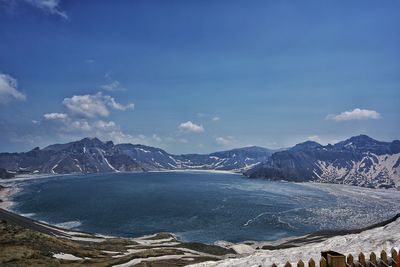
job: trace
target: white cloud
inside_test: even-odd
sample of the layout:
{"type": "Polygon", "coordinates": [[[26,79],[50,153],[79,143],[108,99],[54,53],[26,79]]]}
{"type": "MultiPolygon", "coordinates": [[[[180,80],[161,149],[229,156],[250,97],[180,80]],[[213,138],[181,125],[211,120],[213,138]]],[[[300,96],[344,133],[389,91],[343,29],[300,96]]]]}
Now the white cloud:
{"type": "Polygon", "coordinates": [[[317,135],[312,135],[307,137],[308,140],[320,143],[321,141],[320,137],[317,135]]]}
{"type": "Polygon", "coordinates": [[[0,102],[2,103],[6,103],[10,101],[11,100],[19,100],[21,101],[26,100],[26,95],[18,91],[18,84],[16,79],[7,74],[1,73],[0,74],[0,102]]]}
{"type": "Polygon", "coordinates": [[[186,121],[188,122],[184,122],[179,125],[178,128],[180,131],[188,133],[201,133],[205,131],[202,125],[198,125],[190,121],[186,121]]]}
{"type": "Polygon", "coordinates": [[[102,130],[114,130],[118,128],[115,122],[111,121],[106,122],[108,121],[99,120],[94,123],[94,127],[97,129],[102,130]]]}
{"type": "MultiPolygon", "coordinates": [[[[130,109],[134,109],[134,104],[132,103],[126,104],[128,105],[123,105],[119,103],[117,103],[113,97],[106,95],[105,97],[104,95],[104,100],[107,105],[115,109],[123,111],[130,109]]],[[[100,94],[99,92],[98,94],[100,94]]]]}
{"type": "Polygon", "coordinates": [[[350,111],[345,111],[337,115],[329,115],[328,114],[327,119],[332,119],[336,121],[343,121],[358,120],[379,119],[381,118],[381,116],[377,111],[365,109],[356,108],[350,111]]]}
{"type": "Polygon", "coordinates": [[[63,120],[69,117],[68,116],[68,115],[64,113],[48,113],[43,115],[46,120],[63,120]]]}
{"type": "Polygon", "coordinates": [[[66,12],[62,11],[60,8],[60,0],[24,0],[28,3],[50,14],[58,15],[65,19],[68,19],[66,12]]]}
{"type": "Polygon", "coordinates": [[[90,136],[97,137],[103,140],[111,140],[117,143],[129,143],[149,145],[161,144],[163,140],[159,135],[155,134],[147,136],[141,134],[135,135],[124,133],[120,128],[120,126],[113,121],[100,120],[94,119],[75,119],[68,116],[62,119],[61,113],[51,113],[45,114],[46,124],[42,125],[47,132],[51,131],[66,139],[77,139],[90,136]],[[51,119],[46,119],[47,117],[51,119]]]}
{"type": "Polygon", "coordinates": [[[155,144],[153,143],[157,143],[161,142],[161,138],[154,134],[150,136],[146,136],[141,134],[137,135],[127,134],[123,132],[120,130],[113,130],[115,131],[106,132],[101,134],[97,134],[101,139],[106,140],[111,140],[115,142],[116,143],[128,143],[137,144],[150,145],[150,146],[155,144]]]}
{"type": "Polygon", "coordinates": [[[81,131],[88,132],[92,130],[93,129],[91,125],[85,120],[77,120],[75,121],[69,121],[66,128],[63,129],[66,131],[81,131]]]}
{"type": "Polygon", "coordinates": [[[213,116],[212,121],[216,121],[215,122],[220,120],[220,117],[214,117],[213,116]]]}
{"type": "Polygon", "coordinates": [[[120,82],[116,80],[113,80],[108,83],[101,86],[100,85],[100,89],[107,91],[125,91],[126,89],[122,87],[120,82]]]}
{"type": "Polygon", "coordinates": [[[236,141],[234,137],[230,136],[224,137],[219,136],[221,137],[216,137],[215,141],[218,145],[225,146],[229,146],[233,145],[236,141]]]}
{"type": "Polygon", "coordinates": [[[159,142],[163,141],[161,140],[163,139],[156,134],[153,134],[152,137],[155,141],[159,142]]]}
{"type": "Polygon", "coordinates": [[[104,95],[100,92],[94,95],[75,95],[70,98],[65,98],[62,103],[73,113],[87,117],[91,117],[91,118],[99,116],[106,117],[110,114],[109,108],[120,110],[126,110],[135,108],[133,103],[125,105],[119,103],[112,97],[108,95],[104,95]]]}
{"type": "Polygon", "coordinates": [[[68,119],[63,121],[64,123],[64,127],[59,129],[62,132],[74,132],[78,134],[82,132],[86,134],[90,131],[92,136],[97,136],[101,137],[105,135],[107,133],[115,131],[120,131],[120,129],[118,125],[113,121],[104,121],[102,120],[88,121],[84,119],[72,120],[74,119],[68,119]]]}

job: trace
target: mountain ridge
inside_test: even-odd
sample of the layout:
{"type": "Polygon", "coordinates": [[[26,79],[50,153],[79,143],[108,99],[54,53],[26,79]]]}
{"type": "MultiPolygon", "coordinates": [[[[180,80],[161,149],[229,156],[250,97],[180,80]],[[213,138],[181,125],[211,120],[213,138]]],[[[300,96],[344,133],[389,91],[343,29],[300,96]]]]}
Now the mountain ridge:
{"type": "Polygon", "coordinates": [[[96,138],[84,138],[80,140],[61,144],[55,144],[49,145],[41,149],[37,147],[27,152],[11,153],[0,153],[0,166],[10,171],[22,173],[85,173],[115,171],[141,171],[187,169],[222,170],[238,171],[244,168],[267,159],[274,151],[266,148],[252,146],[223,151],[216,152],[209,154],[185,154],[177,155],[171,154],[160,148],[137,144],[124,143],[120,144],[115,144],[111,141],[104,142],[96,138]]]}
{"type": "Polygon", "coordinates": [[[377,188],[400,188],[400,141],[396,140],[389,142],[382,142],[365,135],[358,135],[337,143],[324,146],[317,143],[308,141],[297,145],[287,150],[274,153],[269,159],[256,165],[243,173],[250,178],[265,178],[275,180],[282,180],[299,182],[312,181],[332,183],[338,183],[368,187],[377,188]]]}
{"type": "Polygon", "coordinates": [[[400,188],[400,141],[384,142],[376,140],[366,135],[357,135],[334,144],[322,145],[314,141],[305,141],[285,150],[273,150],[256,146],[252,146],[216,152],[208,154],[171,154],[163,149],[144,145],[127,143],[115,144],[111,141],[104,142],[96,138],[84,138],[80,140],[63,144],[52,144],[41,149],[37,147],[27,152],[13,153],[0,153],[0,168],[16,173],[50,173],[55,174],[78,173],[117,172],[137,172],[161,170],[221,170],[241,173],[250,178],[264,178],[274,180],[282,180],[299,182],[314,181],[318,182],[339,183],[378,188],[400,188]]]}

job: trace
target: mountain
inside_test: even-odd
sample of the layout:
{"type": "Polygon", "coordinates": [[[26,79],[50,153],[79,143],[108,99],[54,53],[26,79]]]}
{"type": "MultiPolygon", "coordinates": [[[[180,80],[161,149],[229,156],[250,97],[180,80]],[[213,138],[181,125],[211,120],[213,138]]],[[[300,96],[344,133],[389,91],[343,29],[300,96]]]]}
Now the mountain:
{"type": "Polygon", "coordinates": [[[333,145],[324,146],[315,142],[309,141],[298,144],[288,150],[277,152],[263,162],[258,164],[243,173],[250,178],[266,178],[276,180],[283,180],[300,182],[307,181],[347,184],[375,188],[400,188],[400,141],[396,140],[392,142],[383,142],[375,140],[365,135],[359,135],[333,145]]]}
{"type": "Polygon", "coordinates": [[[168,170],[185,169],[218,170],[240,171],[253,165],[266,160],[274,151],[259,147],[248,147],[213,153],[208,155],[204,154],[196,154],[176,155],[170,154],[161,149],[138,144],[114,144],[112,141],[104,142],[96,138],[85,138],[81,140],[64,144],[56,144],[50,145],[42,149],[36,148],[28,152],[20,153],[0,153],[0,168],[19,173],[90,173],[103,172],[136,171],[168,170]]]}
{"type": "Polygon", "coordinates": [[[247,147],[218,152],[212,153],[208,155],[195,154],[191,154],[176,156],[175,157],[180,167],[184,169],[204,169],[236,171],[240,172],[245,169],[249,168],[265,160],[275,151],[264,148],[255,146],[250,146],[252,147],[247,147]]]}
{"type": "Polygon", "coordinates": [[[260,147],[253,146],[206,154],[191,154],[175,155],[158,148],[137,144],[115,144],[110,141],[104,142],[96,138],[85,138],[81,140],[64,144],[53,144],[42,149],[36,148],[30,151],[21,153],[0,153],[0,169],[4,169],[3,173],[55,173],[59,174],[70,173],[86,173],[132,171],[179,170],[222,170],[240,172],[251,178],[262,178],[300,182],[311,181],[346,184],[376,188],[400,188],[400,141],[386,142],[377,141],[365,135],[359,135],[333,145],[329,144],[325,146],[313,141],[306,141],[286,150],[280,151],[275,151],[260,147]]]}

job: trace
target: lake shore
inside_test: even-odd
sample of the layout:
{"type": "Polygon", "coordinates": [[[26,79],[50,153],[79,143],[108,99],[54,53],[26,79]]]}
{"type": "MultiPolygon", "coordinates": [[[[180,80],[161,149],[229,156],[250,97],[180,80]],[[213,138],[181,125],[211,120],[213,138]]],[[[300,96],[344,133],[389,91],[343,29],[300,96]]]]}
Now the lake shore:
{"type": "Polygon", "coordinates": [[[21,191],[21,183],[26,182],[33,181],[39,179],[58,177],[70,175],[73,174],[67,174],[63,175],[57,174],[24,174],[22,175],[17,175],[16,177],[7,179],[0,179],[0,208],[8,210],[12,210],[11,209],[15,203],[12,200],[13,196],[21,191]]]}
{"type": "Polygon", "coordinates": [[[252,244],[247,242],[234,244],[222,241],[215,245],[208,245],[199,243],[181,242],[174,235],[167,233],[161,233],[134,238],[123,238],[104,236],[65,229],[27,218],[5,210],[0,209],[0,244],[4,248],[0,253],[0,263],[14,262],[12,263],[46,265],[52,263],[70,264],[74,263],[83,264],[103,263],[113,266],[126,266],[149,261],[170,266],[179,266],[193,264],[197,266],[247,266],[261,264],[268,266],[274,263],[282,264],[288,260],[294,264],[300,259],[306,261],[311,257],[318,258],[322,250],[331,249],[343,253],[354,253],[372,251],[379,253],[381,249],[389,250],[393,247],[399,250],[400,230],[400,214],[389,220],[362,229],[347,231],[323,231],[300,237],[283,239],[272,242],[256,242],[252,244]],[[25,241],[20,244],[19,239],[27,235],[35,238],[35,245],[25,241]],[[24,251],[31,246],[35,253],[33,258],[27,257],[24,251]],[[10,231],[17,235],[9,235],[10,231]]]}
{"type": "MultiPolygon", "coordinates": [[[[1,181],[4,187],[0,191],[0,199],[4,200],[0,203],[0,207],[13,211],[13,197],[20,191],[22,186],[27,182],[42,179],[48,178],[48,179],[61,177],[66,175],[25,175],[3,181],[1,181]]],[[[301,185],[309,186],[313,188],[317,188],[327,192],[339,198],[343,195],[351,195],[355,198],[369,197],[370,193],[376,193],[376,195],[371,197],[377,197],[382,196],[379,194],[386,194],[391,192],[386,189],[382,190],[361,188],[334,184],[310,183],[301,183],[301,185]]],[[[259,241],[242,241],[248,239],[233,240],[234,243],[223,241],[218,241],[214,243],[227,248],[240,244],[251,244],[252,249],[247,248],[250,250],[265,246],[274,246],[277,244],[282,243],[286,240],[297,238],[305,232],[297,235],[295,234],[290,234],[291,237],[282,238],[282,236],[270,239],[265,238],[259,239],[254,239],[259,241]],[[267,242],[261,240],[274,240],[267,242]]],[[[74,219],[63,221],[53,221],[49,224],[57,225],[61,225],[62,227],[78,229],[82,222],[74,219]],[[74,220],[79,225],[71,226],[70,224],[74,220]]],[[[342,212],[346,210],[346,205],[338,208],[336,216],[331,210],[326,209],[322,209],[323,216],[326,216],[325,212],[333,215],[332,216],[340,218],[340,216],[348,216],[342,212]]],[[[392,212],[384,217],[376,217],[373,222],[378,222],[388,218],[397,213],[392,212]]],[[[178,231],[170,230],[167,231],[176,233],[183,240],[188,241],[197,239],[185,239],[178,231]]],[[[196,240],[198,241],[211,244],[217,240],[231,240],[229,239],[225,239],[220,237],[220,239],[216,239],[210,242],[202,240],[196,240]]],[[[261,216],[256,214],[258,216],[252,216],[250,221],[253,222],[261,216]]],[[[37,219],[42,219],[32,214],[31,215],[25,214],[29,217],[34,217],[37,219]]],[[[111,235],[120,236],[125,236],[117,233],[110,233],[111,235]]],[[[122,173],[112,173],[118,177],[122,173]]],[[[246,190],[256,190],[253,188],[243,188],[246,190]]],[[[200,172],[205,172],[200,170],[201,171],[194,171],[195,173],[200,172]]],[[[27,210],[26,213],[35,212],[27,210]]],[[[282,182],[284,185],[290,182],[282,182]]],[[[90,227],[84,230],[90,231],[90,227]]],[[[93,233],[98,231],[92,229],[93,233]]],[[[142,236],[140,234],[132,236],[142,236]]],[[[177,171],[181,173],[185,171],[177,171]]],[[[360,226],[352,226],[356,228],[360,226]]],[[[189,170],[188,173],[193,172],[189,170]]],[[[211,172],[215,174],[215,171],[211,172]]],[[[278,180],[276,183],[280,183],[278,180]]],[[[346,227],[342,228],[346,230],[346,227]]]]}
{"type": "Polygon", "coordinates": [[[11,186],[2,186],[0,189],[0,208],[9,210],[14,204],[12,200],[12,196],[19,192],[20,192],[20,188],[11,186]]]}
{"type": "Polygon", "coordinates": [[[234,256],[235,251],[216,246],[197,243],[186,243],[178,241],[173,234],[162,233],[135,238],[126,238],[110,237],[65,229],[27,218],[0,208],[0,262],[1,266],[10,264],[14,266],[54,266],[74,264],[83,265],[108,266],[130,266],[135,264],[149,262],[172,266],[180,266],[212,260],[218,260],[234,256]]]}

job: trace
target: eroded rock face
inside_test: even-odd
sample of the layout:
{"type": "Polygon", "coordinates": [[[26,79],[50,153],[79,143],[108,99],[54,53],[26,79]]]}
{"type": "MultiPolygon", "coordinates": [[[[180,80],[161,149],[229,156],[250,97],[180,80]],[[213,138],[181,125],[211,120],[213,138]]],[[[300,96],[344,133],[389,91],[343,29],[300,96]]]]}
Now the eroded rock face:
{"type": "Polygon", "coordinates": [[[252,178],[265,178],[279,180],[298,181],[296,182],[309,181],[314,181],[346,184],[376,188],[387,188],[400,187],[400,141],[396,140],[392,142],[381,142],[373,139],[365,135],[360,135],[338,143],[333,145],[323,146],[315,142],[307,142],[299,144],[288,150],[275,153],[267,160],[261,163],[245,172],[246,175],[252,178]]]}

